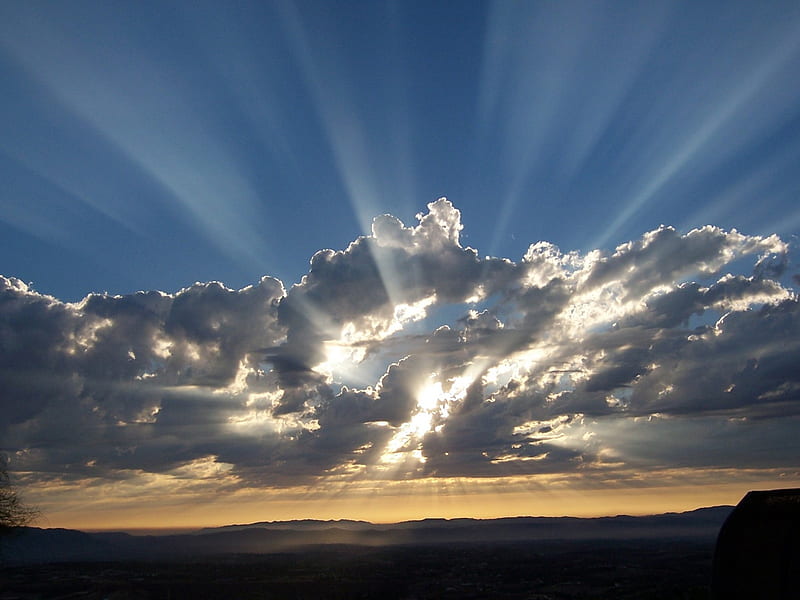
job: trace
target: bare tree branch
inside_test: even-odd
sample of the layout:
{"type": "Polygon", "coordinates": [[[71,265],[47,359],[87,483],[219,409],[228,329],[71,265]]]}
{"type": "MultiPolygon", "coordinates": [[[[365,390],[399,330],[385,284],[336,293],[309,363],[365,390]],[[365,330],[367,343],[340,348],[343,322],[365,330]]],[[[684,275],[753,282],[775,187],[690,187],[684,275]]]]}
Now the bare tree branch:
{"type": "Polygon", "coordinates": [[[4,457],[0,455],[0,533],[13,528],[25,526],[34,520],[39,515],[37,510],[24,504],[21,500],[10,480],[7,467],[8,460],[4,457]]]}

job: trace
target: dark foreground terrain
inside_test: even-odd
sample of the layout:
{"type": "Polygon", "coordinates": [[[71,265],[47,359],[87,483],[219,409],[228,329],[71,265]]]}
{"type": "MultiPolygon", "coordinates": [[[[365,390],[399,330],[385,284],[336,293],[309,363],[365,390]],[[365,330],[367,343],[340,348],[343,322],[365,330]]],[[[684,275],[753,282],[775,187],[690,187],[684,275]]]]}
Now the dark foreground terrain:
{"type": "Polygon", "coordinates": [[[64,599],[107,600],[184,599],[342,599],[483,598],[540,600],[604,598],[625,599],[708,599],[714,540],[668,539],[601,541],[589,540],[470,543],[374,547],[329,545],[272,554],[241,554],[178,560],[51,563],[0,568],[0,600],[64,599]]]}

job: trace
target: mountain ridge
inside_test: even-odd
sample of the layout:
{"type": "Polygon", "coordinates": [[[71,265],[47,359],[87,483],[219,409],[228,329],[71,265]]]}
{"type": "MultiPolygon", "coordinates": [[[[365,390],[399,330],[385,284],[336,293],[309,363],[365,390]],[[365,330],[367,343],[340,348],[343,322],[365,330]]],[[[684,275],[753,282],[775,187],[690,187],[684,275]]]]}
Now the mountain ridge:
{"type": "Polygon", "coordinates": [[[318,528],[338,527],[344,525],[349,527],[388,528],[408,527],[418,525],[446,523],[480,524],[526,520],[567,520],[598,521],[612,519],[636,519],[662,517],[667,517],[675,515],[691,515],[719,510],[730,511],[735,507],[731,505],[717,505],[708,507],[701,507],[685,511],[672,511],[642,515],[619,514],[588,517],[582,517],[566,515],[552,516],[545,516],[523,515],[485,518],[469,517],[430,517],[386,523],[376,523],[364,520],[348,519],[301,519],[293,520],[261,521],[249,523],[239,523],[202,528],[192,533],[199,534],[212,533],[224,530],[244,529],[249,528],[281,529],[318,528]]]}
{"type": "Polygon", "coordinates": [[[448,519],[435,518],[384,524],[345,519],[328,521],[308,519],[296,521],[261,522],[200,529],[192,533],[138,536],[123,532],[87,532],[65,529],[21,528],[1,541],[0,555],[7,564],[123,560],[168,560],[227,555],[295,552],[315,547],[354,546],[366,547],[488,543],[655,539],[693,539],[713,543],[722,524],[734,508],[730,506],[715,506],[678,513],[666,513],[642,516],[621,515],[602,517],[532,517],[528,516],[481,519],[464,518],[448,519]]]}

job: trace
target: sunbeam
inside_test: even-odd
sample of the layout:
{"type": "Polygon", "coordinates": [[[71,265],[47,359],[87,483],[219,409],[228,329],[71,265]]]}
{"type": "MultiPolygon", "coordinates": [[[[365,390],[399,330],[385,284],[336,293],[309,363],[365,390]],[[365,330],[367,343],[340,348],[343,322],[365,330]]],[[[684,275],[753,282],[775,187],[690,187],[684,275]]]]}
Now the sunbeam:
{"type": "MultiPolygon", "coordinates": [[[[788,62],[797,62],[800,48],[800,28],[788,32],[768,56],[758,57],[758,61],[746,75],[737,70],[735,87],[723,91],[716,90],[716,103],[707,99],[701,109],[694,111],[700,113],[699,121],[695,127],[682,130],[683,135],[674,142],[669,153],[651,161],[643,171],[638,188],[624,204],[623,208],[600,237],[594,240],[591,247],[605,247],[631,219],[634,215],[650,202],[690,165],[696,166],[700,156],[711,156],[718,160],[742,143],[731,126],[732,122],[746,122],[746,115],[752,112],[750,105],[762,95],[771,79],[784,76],[790,71],[788,62]],[[723,134],[724,140],[716,139],[723,134]],[[713,144],[713,151],[708,147],[713,144]]],[[[786,107],[769,115],[773,119],[783,118],[786,107]]]]}
{"type": "Polygon", "coordinates": [[[522,514],[562,510],[605,515],[624,507],[673,511],[738,493],[755,482],[796,485],[800,337],[797,192],[800,188],[800,4],[793,0],[622,4],[612,1],[439,3],[387,0],[335,3],[300,0],[174,3],[0,1],[0,455],[0,485],[6,462],[57,524],[133,522],[144,498],[159,522],[214,524],[218,519],[335,518],[380,519],[522,514]]]}
{"type": "Polygon", "coordinates": [[[181,78],[172,78],[160,65],[144,56],[98,52],[90,42],[82,44],[58,30],[53,21],[58,17],[54,14],[39,20],[26,19],[16,31],[4,31],[3,46],[34,75],[40,85],[47,89],[78,117],[90,125],[99,136],[162,187],[162,197],[176,202],[190,216],[191,222],[225,253],[264,269],[269,250],[262,229],[255,224],[265,222],[262,200],[234,159],[226,150],[227,142],[209,126],[197,127],[196,123],[209,121],[202,113],[202,107],[182,85],[181,78]],[[105,74],[102,84],[93,73],[99,69],[105,74]],[[29,44],[30,37],[39,40],[35,50],[29,44]]]}

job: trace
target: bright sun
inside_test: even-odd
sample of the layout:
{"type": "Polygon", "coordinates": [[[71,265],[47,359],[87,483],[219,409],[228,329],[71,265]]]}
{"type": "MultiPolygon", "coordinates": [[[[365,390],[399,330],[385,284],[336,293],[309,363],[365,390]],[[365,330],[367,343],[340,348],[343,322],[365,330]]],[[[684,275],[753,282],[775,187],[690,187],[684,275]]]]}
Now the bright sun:
{"type": "Polygon", "coordinates": [[[421,462],[426,462],[421,450],[422,439],[426,434],[436,431],[443,427],[442,422],[448,416],[453,405],[458,402],[462,401],[471,382],[470,377],[460,376],[446,381],[446,390],[441,381],[437,380],[439,373],[432,373],[417,395],[417,403],[415,411],[409,421],[400,426],[388,443],[382,457],[382,462],[395,463],[406,460],[410,456],[421,462]]]}

